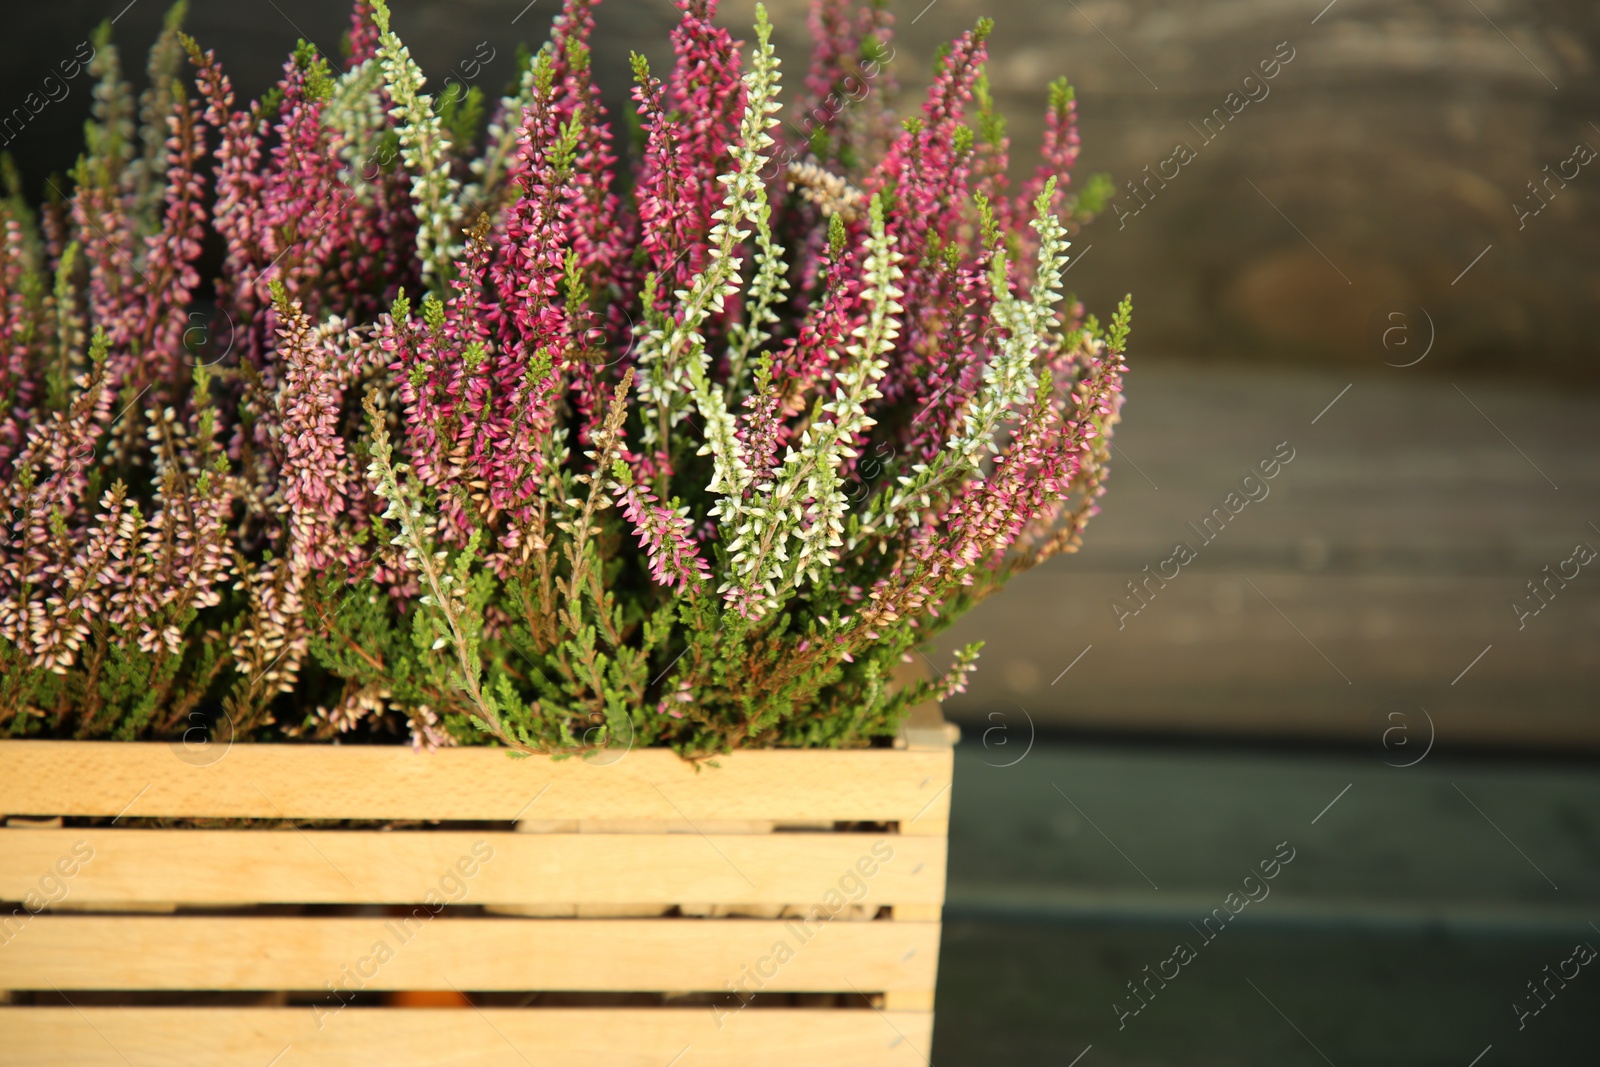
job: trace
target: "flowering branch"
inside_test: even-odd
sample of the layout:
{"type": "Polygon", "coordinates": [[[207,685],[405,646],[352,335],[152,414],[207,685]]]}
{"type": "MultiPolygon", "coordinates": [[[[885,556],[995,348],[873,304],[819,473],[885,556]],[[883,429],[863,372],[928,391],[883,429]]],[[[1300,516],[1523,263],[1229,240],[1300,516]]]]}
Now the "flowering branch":
{"type": "Polygon", "coordinates": [[[392,105],[389,112],[397,121],[403,162],[412,175],[412,197],[418,219],[417,250],[425,279],[442,280],[448,276],[456,249],[455,236],[460,183],[452,174],[447,158],[448,138],[431,96],[421,92],[426,80],[407,49],[390,27],[390,14],[386,0],[372,0],[373,18],[379,32],[377,56],[392,105]]]}

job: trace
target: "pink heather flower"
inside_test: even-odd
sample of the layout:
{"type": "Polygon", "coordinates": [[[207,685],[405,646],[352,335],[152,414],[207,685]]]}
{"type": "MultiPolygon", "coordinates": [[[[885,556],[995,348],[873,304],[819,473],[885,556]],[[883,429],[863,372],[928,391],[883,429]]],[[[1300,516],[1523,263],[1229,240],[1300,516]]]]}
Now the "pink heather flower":
{"type": "Polygon", "coordinates": [[[444,729],[437,714],[428,706],[421,706],[415,710],[409,721],[409,726],[412,748],[417,751],[434,751],[442,747],[451,747],[456,745],[456,741],[444,729]]]}
{"type": "Polygon", "coordinates": [[[31,299],[28,286],[23,228],[19,220],[4,212],[4,250],[0,254],[0,305],[4,310],[0,317],[0,473],[9,472],[11,461],[23,440],[29,409],[35,398],[36,388],[30,369],[31,340],[27,326],[27,310],[31,299]]]}
{"type": "Polygon", "coordinates": [[[641,245],[648,257],[647,270],[658,275],[659,308],[664,311],[671,293],[688,287],[699,261],[690,259],[689,252],[699,238],[693,227],[702,223],[688,220],[681,215],[682,205],[690,190],[697,187],[682,120],[669,115],[665,90],[661,82],[639,65],[633,94],[646,140],[634,173],[641,245]]]}
{"type": "Polygon", "coordinates": [[[987,272],[990,257],[982,257],[974,268],[960,268],[953,278],[942,279],[941,289],[951,293],[950,306],[960,311],[944,316],[936,327],[939,348],[948,355],[943,359],[930,362],[923,395],[913,419],[904,452],[917,462],[930,463],[961,428],[963,413],[978,387],[983,367],[998,346],[993,327],[987,325],[993,300],[987,272]]]}
{"type": "Polygon", "coordinates": [[[849,341],[853,331],[865,321],[860,299],[862,284],[861,259],[853,249],[836,258],[831,256],[824,261],[823,276],[826,288],[823,298],[809,307],[795,337],[786,342],[782,352],[774,360],[774,370],[779,394],[783,401],[779,411],[782,418],[792,417],[803,409],[819,382],[826,381],[849,341]]]}
{"type": "MultiPolygon", "coordinates": [[[[556,17],[551,34],[553,111],[556,122],[578,131],[571,167],[564,183],[561,213],[567,236],[562,244],[573,254],[589,293],[631,292],[636,284],[632,253],[638,239],[639,225],[633,213],[624,211],[618,185],[610,119],[593,80],[590,47],[594,29],[593,0],[566,0],[562,13],[556,17]]],[[[580,319],[565,326],[573,354],[562,361],[570,372],[572,401],[585,419],[581,432],[585,441],[596,426],[607,391],[600,370],[614,361],[615,340],[627,333],[627,314],[615,301],[598,313],[585,309],[580,319]]]]}
{"type": "Polygon", "coordinates": [[[350,28],[348,32],[349,62],[353,65],[363,63],[374,58],[378,52],[380,34],[373,18],[373,7],[369,0],[354,0],[350,18],[350,28]]]}
{"type": "Polygon", "coordinates": [[[729,169],[728,147],[736,142],[746,102],[738,43],[725,30],[711,23],[717,8],[716,0],[673,0],[684,16],[671,35],[677,61],[667,82],[668,110],[682,117],[675,127],[679,142],[676,149],[686,162],[686,180],[678,189],[673,206],[687,246],[687,269],[690,276],[703,270],[712,215],[721,209],[725,188],[716,179],[729,169]]]}
{"type": "Polygon", "coordinates": [[[345,512],[355,478],[347,457],[339,422],[341,393],[333,368],[333,352],[317,337],[298,300],[279,303],[278,351],[287,365],[282,392],[277,402],[281,457],[279,490],[289,517],[289,565],[299,573],[310,574],[346,558],[338,542],[338,516],[345,512]]]}
{"type": "Polygon", "coordinates": [[[788,436],[780,415],[781,396],[769,383],[764,381],[765,387],[751,393],[744,402],[747,411],[739,417],[736,435],[744,451],[744,460],[753,477],[753,484],[758,487],[765,483],[776,470],[780,448],[788,436]]]}
{"type": "MultiPolygon", "coordinates": [[[[180,654],[185,641],[179,624],[189,610],[215,606],[221,602],[221,587],[235,572],[229,544],[232,497],[211,476],[203,474],[194,485],[172,472],[164,479],[155,499],[155,510],[144,525],[139,550],[130,556],[126,568],[119,568],[118,580],[122,588],[106,618],[137,633],[136,644],[142,651],[180,654]]],[[[170,423],[160,430],[167,434],[176,429],[170,423]]]]}
{"type": "Polygon", "coordinates": [[[805,84],[811,99],[802,102],[801,114],[802,120],[810,109],[807,104],[819,104],[831,93],[835,92],[850,70],[861,43],[856,24],[857,5],[847,0],[818,0],[809,7],[808,28],[814,44],[805,84]]]}
{"type": "Polygon", "coordinates": [[[987,78],[983,75],[974,86],[980,105],[970,178],[975,197],[980,195],[986,199],[999,232],[1016,234],[1025,254],[1031,255],[1036,249],[1026,241],[1032,232],[1022,221],[1031,218],[1032,200],[1024,198],[1014,199],[1010,192],[1009,174],[1011,141],[1004,122],[995,112],[987,78]]]}
{"type": "Polygon", "coordinates": [[[30,624],[24,639],[11,638],[21,647],[32,651],[32,664],[62,674],[75,662],[79,650],[90,634],[92,621],[102,619],[110,608],[115,615],[119,573],[137,541],[136,511],[131,511],[126,502],[126,488],[119,483],[102,498],[103,513],[75,552],[58,566],[40,569],[31,578],[48,582],[50,594],[28,620],[30,624]]]}
{"type": "Polygon", "coordinates": [[[681,593],[709,578],[710,569],[689,534],[692,524],[684,509],[675,510],[659,504],[656,497],[642,486],[634,484],[631,477],[612,485],[612,493],[621,504],[625,516],[632,525],[640,546],[645,549],[652,579],[660,585],[676,587],[681,593]]]}
{"type": "Polygon", "coordinates": [[[691,683],[685,679],[677,682],[676,686],[659,700],[656,708],[657,714],[664,714],[675,719],[683,719],[683,711],[670,705],[694,703],[694,696],[691,683]]]}
{"type": "Polygon", "coordinates": [[[593,0],[567,0],[552,28],[551,43],[555,119],[580,131],[578,143],[566,189],[566,219],[571,247],[597,290],[613,280],[609,275],[628,259],[634,243],[632,220],[622,214],[620,197],[615,193],[617,157],[612,147],[611,125],[598,86],[593,83],[589,43],[594,31],[593,0]]]}
{"type": "Polygon", "coordinates": [[[994,463],[994,471],[982,482],[970,482],[943,517],[942,524],[949,532],[941,552],[958,567],[966,570],[981,561],[997,563],[1033,515],[1059,499],[1075,468],[1076,455],[1050,447],[1052,412],[1047,388],[1041,387],[1041,399],[994,463]]]}
{"type": "Polygon", "coordinates": [[[813,131],[823,130],[836,158],[867,155],[888,139],[892,119],[887,103],[897,92],[897,82],[889,65],[895,17],[883,3],[858,4],[850,0],[817,0],[811,6],[807,21],[814,48],[805,81],[806,93],[799,99],[793,126],[799,143],[790,146],[796,157],[803,158],[809,152],[813,131]]]}
{"type": "Polygon", "coordinates": [[[141,353],[142,366],[134,372],[139,387],[158,378],[171,354],[181,350],[188,321],[184,314],[201,279],[195,266],[206,232],[205,187],[197,169],[205,153],[203,137],[192,105],[184,98],[176,103],[176,114],[168,120],[171,134],[167,142],[165,213],[161,230],[144,238],[147,249],[139,291],[144,300],[135,299],[127,317],[138,325],[130,343],[141,353]]]}
{"type": "Polygon", "coordinates": [[[190,47],[190,60],[196,69],[196,81],[206,105],[203,122],[220,137],[215,153],[213,227],[224,241],[223,271],[217,282],[217,302],[232,309],[236,329],[243,331],[243,354],[259,362],[261,343],[250,328],[267,298],[264,289],[258,291],[252,275],[271,260],[263,257],[264,223],[262,215],[261,191],[265,181],[261,166],[263,121],[257,108],[235,111],[232,85],[211,50],[201,54],[197,47],[190,47]]]}
{"type": "Polygon", "coordinates": [[[944,246],[957,241],[968,223],[969,181],[973,159],[971,135],[964,125],[964,114],[987,56],[981,33],[969,31],[955,42],[928,91],[922,117],[903,132],[868,182],[868,191],[876,191],[893,182],[895,198],[890,227],[901,247],[909,250],[902,266],[904,273],[906,342],[891,360],[882,391],[890,403],[905,397],[916,404],[930,395],[919,352],[947,350],[939,337],[940,325],[954,300],[949,269],[925,253],[934,237],[944,246]]]}
{"type": "Polygon", "coordinates": [[[953,696],[966,691],[970,676],[976,665],[976,648],[970,648],[957,654],[955,663],[939,682],[935,684],[928,698],[937,702],[943,702],[953,696]]]}
{"type": "Polygon", "coordinates": [[[292,693],[309,644],[304,620],[306,575],[298,569],[283,565],[261,564],[242,576],[239,584],[248,595],[251,608],[246,625],[233,635],[229,645],[236,659],[251,670],[252,676],[267,685],[272,692],[292,693]]]}
{"type": "Polygon", "coordinates": [[[1018,199],[1016,211],[1025,217],[1051,177],[1057,178],[1057,186],[1050,205],[1053,212],[1061,209],[1079,152],[1080,141],[1077,119],[1077,103],[1072,89],[1064,79],[1051,85],[1049,106],[1046,113],[1044,137],[1041,152],[1042,159],[1034,177],[1028,182],[1018,199]]]}
{"type": "Polygon", "coordinates": [[[9,518],[0,570],[0,635],[31,657],[33,664],[62,674],[73,661],[88,624],[83,616],[104,604],[98,588],[108,583],[107,557],[130,536],[121,511],[121,497],[112,497],[117,506],[98,537],[88,535],[80,507],[101,426],[110,418],[105,366],[97,364],[92,373],[78,377],[69,408],[38,421],[29,432],[14,469],[26,477],[12,477],[0,486],[0,507],[9,518]],[[85,540],[102,548],[91,548],[87,559],[81,556],[85,540]]]}
{"type": "Polygon", "coordinates": [[[76,228],[73,238],[89,264],[88,304],[90,321],[102,324],[108,333],[110,356],[107,369],[111,389],[118,389],[132,371],[132,356],[128,346],[134,335],[137,320],[129,307],[136,298],[137,268],[129,254],[133,244],[131,225],[116,190],[102,178],[98,181],[85,169],[82,181],[73,193],[72,220],[76,228]]]}
{"type": "Polygon", "coordinates": [[[323,101],[312,94],[305,71],[292,58],[285,66],[280,117],[275,126],[278,142],[268,153],[267,177],[261,189],[261,254],[269,257],[249,282],[265,297],[270,280],[281,280],[290,296],[300,299],[315,311],[322,311],[320,280],[325,269],[354,241],[349,229],[353,221],[345,188],[338,177],[338,160],[331,137],[322,120],[323,101]]]}
{"type": "MultiPolygon", "coordinates": [[[[501,298],[499,344],[504,351],[532,353],[544,348],[564,351],[566,321],[558,296],[564,268],[564,240],[568,233],[563,223],[564,175],[555,151],[562,131],[549,78],[542,78],[525,112],[518,136],[518,180],[522,195],[507,215],[500,254],[491,273],[501,298]]],[[[547,60],[543,52],[536,63],[547,60]]]]}

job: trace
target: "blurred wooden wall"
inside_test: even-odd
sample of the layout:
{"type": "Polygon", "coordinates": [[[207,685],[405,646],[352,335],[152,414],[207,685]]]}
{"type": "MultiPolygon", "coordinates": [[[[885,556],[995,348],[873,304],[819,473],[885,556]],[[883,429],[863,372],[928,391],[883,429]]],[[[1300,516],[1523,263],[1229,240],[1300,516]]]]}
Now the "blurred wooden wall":
{"type": "MultiPolygon", "coordinates": [[[[1560,169],[1580,141],[1600,149],[1599,6],[1579,0],[1267,0],[1069,0],[998,4],[982,0],[894,0],[900,31],[893,73],[914,93],[925,83],[935,48],[985,15],[994,19],[991,76],[1022,160],[1036,146],[1046,83],[1065,74],[1079,89],[1084,147],[1080,173],[1108,172],[1121,191],[1107,218],[1082,236],[1086,264],[1068,279],[1093,306],[1105,308],[1126,291],[1138,294],[1140,347],[1193,359],[1225,357],[1299,364],[1371,364],[1384,315],[1398,308],[1425,308],[1440,332],[1424,372],[1527,372],[1552,380],[1595,380],[1594,337],[1600,329],[1600,262],[1591,254],[1600,216],[1600,166],[1585,166],[1521,229],[1515,204],[1536,205],[1526,185],[1560,169]],[[1124,183],[1156,174],[1182,142],[1197,154],[1142,208],[1124,183]],[[1209,143],[1196,132],[1232,91],[1248,102],[1209,143]],[[1276,55],[1293,55],[1264,86],[1243,81],[1276,55]]],[[[336,57],[347,14],[339,0],[192,0],[188,25],[204,45],[216,48],[244,94],[261,92],[300,35],[336,57]]],[[[394,0],[395,24],[437,83],[485,41],[497,52],[478,78],[492,92],[511,78],[517,42],[542,40],[558,0],[394,0]]],[[[135,70],[160,21],[163,0],[67,0],[9,12],[0,106],[15,107],[100,19],[119,15],[115,36],[135,70]]],[[[665,63],[675,11],[666,0],[606,0],[600,5],[597,59],[613,107],[625,102],[631,49],[665,63]]],[[[12,146],[36,190],[49,170],[68,170],[78,149],[88,92],[83,85],[41,114],[12,146]]],[[[791,85],[803,74],[808,43],[804,0],[772,0],[768,5],[791,85]]],[[[723,3],[724,21],[747,38],[754,0],[723,3]]]]}
{"type": "Polygon", "coordinates": [[[1103,513],[1089,524],[1084,549],[1019,578],[955,625],[932,660],[942,671],[954,645],[987,640],[972,688],[945,708],[970,731],[994,764],[1012,758],[1036,730],[1358,741],[1396,766],[1423,752],[1430,738],[1448,747],[1592,752],[1600,748],[1600,562],[1570,562],[1579,543],[1600,553],[1600,399],[1521,385],[1510,380],[1445,382],[1390,367],[1379,373],[1207,370],[1169,361],[1135,360],[1103,513]],[[1286,443],[1295,456],[1270,481],[1240,482],[1286,443]],[[1180,542],[1194,547],[1192,563],[1163,566],[1180,542]]]}

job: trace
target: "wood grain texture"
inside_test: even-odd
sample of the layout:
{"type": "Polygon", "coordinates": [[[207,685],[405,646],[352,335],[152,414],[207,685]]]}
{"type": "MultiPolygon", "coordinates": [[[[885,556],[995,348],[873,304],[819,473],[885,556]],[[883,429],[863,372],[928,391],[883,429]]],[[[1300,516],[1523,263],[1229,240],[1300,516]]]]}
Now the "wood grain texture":
{"type": "Polygon", "coordinates": [[[933,989],[939,949],[938,923],[820,921],[806,926],[799,920],[592,920],[436,917],[418,918],[262,917],[35,916],[0,952],[0,989],[199,990],[322,989],[329,981],[362,990],[603,991],[717,990],[751,972],[760,975],[750,988],[768,992],[834,992],[933,989]]]}
{"type": "Polygon", "coordinates": [[[932,1013],[833,1009],[749,1009],[717,1020],[709,1009],[347,1009],[320,1022],[311,1009],[53,1008],[0,1008],[0,1067],[171,1067],[236,1067],[241,1064],[321,1067],[422,1064],[437,1067],[665,1067],[681,1056],[682,1067],[816,1067],[912,1067],[925,1064],[932,1043],[932,1013]]]}
{"type": "Polygon", "coordinates": [[[668,750],[635,750],[608,766],[539,757],[517,760],[498,749],[450,749],[422,755],[402,746],[234,745],[205,766],[187,762],[167,744],[63,741],[0,741],[0,814],[27,815],[469,820],[646,818],[691,824],[700,819],[846,820],[889,821],[948,818],[951,750],[753,750],[720,757],[718,767],[695,767],[668,750]]]}
{"type": "Polygon", "coordinates": [[[845,833],[722,834],[710,839],[694,833],[545,834],[432,831],[69,829],[0,829],[0,900],[22,901],[52,871],[72,904],[182,901],[203,904],[300,903],[421,903],[430,892],[459,904],[621,904],[655,901],[731,904],[808,904],[819,902],[845,878],[847,892],[866,892],[858,903],[932,906],[934,916],[944,895],[947,841],[940,837],[845,833]]]}

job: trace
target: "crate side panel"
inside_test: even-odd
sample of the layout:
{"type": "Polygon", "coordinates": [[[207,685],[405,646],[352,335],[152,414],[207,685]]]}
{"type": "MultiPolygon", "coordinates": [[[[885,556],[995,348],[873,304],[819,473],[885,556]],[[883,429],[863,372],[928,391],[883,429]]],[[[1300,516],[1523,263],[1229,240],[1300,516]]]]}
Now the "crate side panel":
{"type": "Polygon", "coordinates": [[[732,819],[898,821],[947,819],[953,759],[949,750],[750,750],[719,757],[717,767],[698,767],[663,749],[635,750],[605,765],[543,757],[513,759],[505,750],[475,748],[416,753],[403,746],[234,745],[200,761],[179,744],[0,740],[0,815],[404,820],[629,819],[685,820],[732,819]]]}
{"type": "Polygon", "coordinates": [[[95,916],[37,915],[28,920],[0,952],[0,989],[131,990],[320,990],[330,983],[352,990],[614,991],[721,990],[731,981],[762,992],[828,992],[933,989],[937,965],[940,924],[884,921],[652,920],[612,920],[430,917],[424,906],[409,914],[389,917],[95,916]]]}
{"type": "Polygon", "coordinates": [[[445,1067],[619,1067],[659,1067],[682,1059],[699,1067],[816,1067],[925,1067],[932,1037],[932,1013],[828,1009],[750,1009],[718,1019],[707,1009],[346,1009],[335,1016],[315,1016],[311,1009],[53,1008],[0,1008],[0,1067],[170,1067],[219,1067],[276,1062],[314,1067],[367,1067],[374,1065],[445,1067]]]}
{"type": "Polygon", "coordinates": [[[636,903],[829,904],[835,893],[859,904],[937,905],[945,896],[946,840],[890,834],[828,833],[729,834],[710,839],[694,833],[622,834],[538,834],[435,831],[200,830],[68,828],[64,829],[0,829],[0,900],[65,900],[77,904],[185,902],[190,904],[363,903],[422,903],[430,893],[458,904],[636,903]]]}

